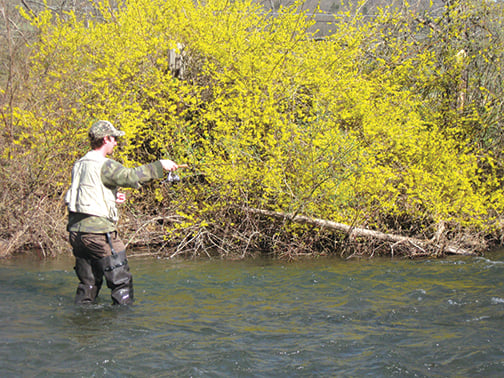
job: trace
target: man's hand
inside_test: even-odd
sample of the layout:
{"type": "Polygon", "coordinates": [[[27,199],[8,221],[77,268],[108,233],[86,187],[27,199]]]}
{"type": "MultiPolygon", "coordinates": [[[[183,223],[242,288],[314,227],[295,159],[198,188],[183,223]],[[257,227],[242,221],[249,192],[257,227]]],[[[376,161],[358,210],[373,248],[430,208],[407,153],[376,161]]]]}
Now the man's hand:
{"type": "Polygon", "coordinates": [[[174,162],[170,160],[160,160],[161,163],[164,170],[170,171],[174,171],[178,169],[179,168],[178,165],[174,162]]]}

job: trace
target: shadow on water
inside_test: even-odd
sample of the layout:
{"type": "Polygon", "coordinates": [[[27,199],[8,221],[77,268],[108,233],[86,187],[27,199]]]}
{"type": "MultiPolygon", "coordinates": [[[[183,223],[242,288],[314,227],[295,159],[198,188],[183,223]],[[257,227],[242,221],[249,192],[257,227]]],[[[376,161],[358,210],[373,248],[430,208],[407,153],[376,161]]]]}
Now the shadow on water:
{"type": "Polygon", "coordinates": [[[356,261],[325,259],[288,263],[264,260],[234,262],[220,261],[181,261],[133,258],[130,263],[134,275],[136,303],[132,307],[111,306],[108,288],[103,287],[97,304],[85,307],[72,305],[76,284],[72,259],[38,262],[25,259],[3,260],[0,269],[0,367],[3,376],[182,376],[262,376],[486,376],[501,376],[504,372],[504,288],[502,283],[504,257],[501,251],[480,258],[460,257],[441,260],[400,260],[380,259],[356,261]]]}

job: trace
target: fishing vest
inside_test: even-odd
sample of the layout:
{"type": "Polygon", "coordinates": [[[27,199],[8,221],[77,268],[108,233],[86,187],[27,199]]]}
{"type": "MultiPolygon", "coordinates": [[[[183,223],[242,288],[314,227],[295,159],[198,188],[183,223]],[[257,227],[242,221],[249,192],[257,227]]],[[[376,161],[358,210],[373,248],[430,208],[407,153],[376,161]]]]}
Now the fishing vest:
{"type": "Polygon", "coordinates": [[[103,165],[108,159],[93,151],[89,151],[86,155],[76,162],[72,170],[72,184],[65,197],[65,201],[70,212],[87,214],[100,217],[104,217],[115,223],[118,219],[118,215],[116,205],[116,189],[107,188],[103,183],[101,179],[101,170],[103,165]]]}

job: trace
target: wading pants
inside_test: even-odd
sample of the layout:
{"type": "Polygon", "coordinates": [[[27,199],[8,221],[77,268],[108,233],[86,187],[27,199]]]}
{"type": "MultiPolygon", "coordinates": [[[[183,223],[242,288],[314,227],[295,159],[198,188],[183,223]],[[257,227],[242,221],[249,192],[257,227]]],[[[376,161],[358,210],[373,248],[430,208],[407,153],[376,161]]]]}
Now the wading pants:
{"type": "Polygon", "coordinates": [[[116,232],[105,234],[98,234],[74,232],[70,232],[69,240],[72,246],[74,255],[76,259],[75,271],[79,281],[74,302],[78,304],[90,303],[94,302],[99,292],[103,282],[103,276],[108,284],[107,285],[111,290],[111,296],[114,304],[131,304],[133,301],[133,283],[132,276],[130,272],[123,242],[121,241],[116,232]]]}

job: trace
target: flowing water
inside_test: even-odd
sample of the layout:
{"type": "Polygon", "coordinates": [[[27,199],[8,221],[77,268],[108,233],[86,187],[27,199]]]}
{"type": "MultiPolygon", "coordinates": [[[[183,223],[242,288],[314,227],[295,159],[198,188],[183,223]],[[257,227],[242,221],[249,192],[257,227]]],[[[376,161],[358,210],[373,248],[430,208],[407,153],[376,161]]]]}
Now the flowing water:
{"type": "Polygon", "coordinates": [[[0,261],[0,375],[4,377],[313,377],[343,376],[404,377],[490,377],[504,376],[504,252],[498,252],[481,257],[453,257],[437,260],[378,259],[354,261],[327,259],[289,263],[264,260],[240,261],[178,261],[158,259],[130,258],[130,264],[134,277],[136,302],[132,307],[110,306],[109,289],[103,287],[98,304],[85,307],[74,306],[73,299],[76,284],[71,257],[41,262],[24,258],[0,261]]]}

